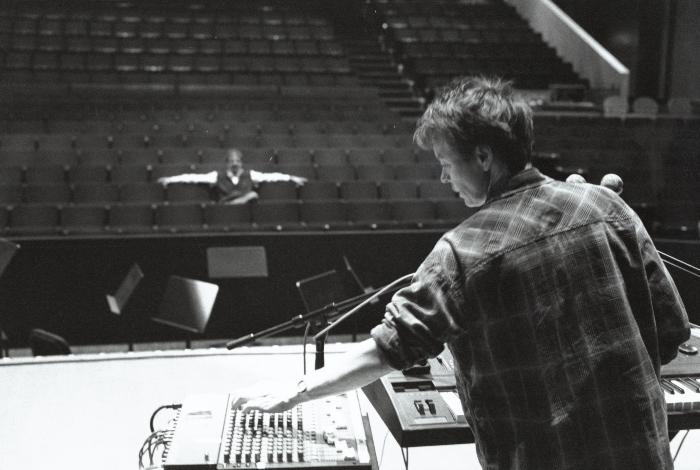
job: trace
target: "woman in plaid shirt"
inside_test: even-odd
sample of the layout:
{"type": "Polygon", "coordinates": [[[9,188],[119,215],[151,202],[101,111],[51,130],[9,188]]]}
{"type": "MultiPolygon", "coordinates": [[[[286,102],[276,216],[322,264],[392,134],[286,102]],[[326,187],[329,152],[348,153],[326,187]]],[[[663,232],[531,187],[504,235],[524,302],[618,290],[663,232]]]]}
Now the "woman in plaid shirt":
{"type": "Polygon", "coordinates": [[[384,321],[372,330],[371,337],[332,365],[306,375],[302,380],[266,391],[246,393],[241,401],[242,409],[283,410],[301,402],[363,386],[394,369],[402,369],[440,353],[446,343],[454,357],[459,396],[475,438],[479,459],[484,469],[672,469],[663,393],[658,382],[660,366],[675,357],[678,346],[690,336],[688,319],[680,297],[639,217],[614,192],[600,186],[553,181],[529,165],[533,139],[532,110],[514,96],[509,84],[496,79],[466,78],[454,81],[434,100],[420,119],[414,137],[420,146],[433,150],[442,167],[442,181],[450,184],[468,206],[481,208],[454,229],[443,235],[415,274],[411,285],[396,293],[387,307],[384,321]]]}

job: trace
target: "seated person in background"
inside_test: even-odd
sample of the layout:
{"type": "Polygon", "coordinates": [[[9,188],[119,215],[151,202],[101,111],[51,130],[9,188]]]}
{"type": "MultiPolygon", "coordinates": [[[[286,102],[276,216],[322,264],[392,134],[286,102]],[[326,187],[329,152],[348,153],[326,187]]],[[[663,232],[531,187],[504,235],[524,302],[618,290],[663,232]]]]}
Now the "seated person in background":
{"type": "Polygon", "coordinates": [[[263,182],[274,182],[291,181],[300,186],[307,182],[306,178],[275,172],[267,173],[254,170],[243,169],[243,156],[241,151],[237,149],[230,149],[225,158],[225,168],[207,173],[189,173],[166,177],[161,177],[157,181],[165,186],[174,183],[208,184],[215,187],[218,193],[219,202],[229,204],[243,204],[258,198],[258,194],[253,189],[254,185],[263,182]]]}

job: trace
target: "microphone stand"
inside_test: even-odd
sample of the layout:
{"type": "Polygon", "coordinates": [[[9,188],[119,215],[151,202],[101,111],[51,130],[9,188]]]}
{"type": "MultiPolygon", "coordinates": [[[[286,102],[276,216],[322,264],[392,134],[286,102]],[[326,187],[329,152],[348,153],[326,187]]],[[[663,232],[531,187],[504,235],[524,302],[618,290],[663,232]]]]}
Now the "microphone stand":
{"type": "Polygon", "coordinates": [[[406,281],[413,277],[412,273],[396,280],[385,287],[344,300],[337,303],[334,302],[323,307],[303,315],[296,315],[289,320],[260,331],[243,336],[225,343],[225,347],[230,350],[253,342],[258,339],[274,335],[282,332],[301,327],[308,322],[314,322],[320,319],[325,323],[330,320],[332,322],[314,336],[316,347],[315,365],[317,369],[324,366],[324,347],[328,332],[339,323],[355,313],[374,299],[388,292],[394,292],[401,288],[406,281]],[[342,316],[336,320],[332,321],[338,315],[342,316]]]}

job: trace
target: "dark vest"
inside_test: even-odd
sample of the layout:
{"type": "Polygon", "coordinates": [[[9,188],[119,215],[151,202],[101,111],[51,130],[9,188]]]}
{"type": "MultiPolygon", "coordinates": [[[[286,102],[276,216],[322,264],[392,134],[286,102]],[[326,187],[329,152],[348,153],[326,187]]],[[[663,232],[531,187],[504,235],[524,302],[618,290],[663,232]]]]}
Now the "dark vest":
{"type": "Polygon", "coordinates": [[[228,176],[225,170],[217,172],[217,180],[216,187],[219,199],[231,200],[241,196],[253,190],[253,183],[249,170],[244,170],[239,176],[238,184],[234,184],[228,176]]]}

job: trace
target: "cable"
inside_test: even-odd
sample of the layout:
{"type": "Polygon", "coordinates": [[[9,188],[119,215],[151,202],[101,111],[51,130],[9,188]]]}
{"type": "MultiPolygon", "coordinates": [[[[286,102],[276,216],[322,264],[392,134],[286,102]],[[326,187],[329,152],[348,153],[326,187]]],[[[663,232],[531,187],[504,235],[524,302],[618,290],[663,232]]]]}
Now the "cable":
{"type": "Polygon", "coordinates": [[[151,416],[149,423],[151,432],[154,432],[154,420],[156,416],[161,410],[166,409],[174,409],[176,410],[181,408],[183,404],[172,404],[168,405],[163,405],[159,407],[155,410],[151,416]]]}
{"type": "Polygon", "coordinates": [[[148,437],[144,442],[139,452],[139,468],[141,469],[145,468],[143,462],[143,458],[148,452],[149,460],[149,464],[148,468],[150,469],[154,468],[154,464],[153,459],[154,452],[158,445],[163,444],[164,446],[167,442],[163,439],[167,432],[160,430],[151,433],[148,437]]]}
{"type": "Polygon", "coordinates": [[[686,432],[679,444],[673,457],[673,462],[675,462],[678,455],[684,442],[688,435],[690,431],[691,430],[686,430],[686,432]]]}
{"type": "Polygon", "coordinates": [[[382,461],[383,463],[384,453],[385,447],[389,433],[388,430],[385,434],[382,445],[380,453],[380,459],[378,465],[378,469],[381,469],[382,461]]]}
{"type": "Polygon", "coordinates": [[[657,250],[661,258],[667,265],[675,267],[685,272],[700,278],[700,268],[693,265],[684,261],[674,257],[664,252],[657,250]]]}
{"type": "Polygon", "coordinates": [[[412,274],[405,275],[395,280],[389,284],[383,287],[358,305],[342,315],[329,325],[317,333],[314,337],[315,340],[320,338],[327,333],[333,328],[346,319],[354,314],[369,303],[397,285],[411,280],[415,273],[410,273],[412,274]]]}
{"type": "Polygon", "coordinates": [[[311,322],[307,322],[306,325],[303,337],[303,371],[304,377],[306,374],[306,362],[307,342],[308,334],[310,330],[311,324],[311,322]]]}

